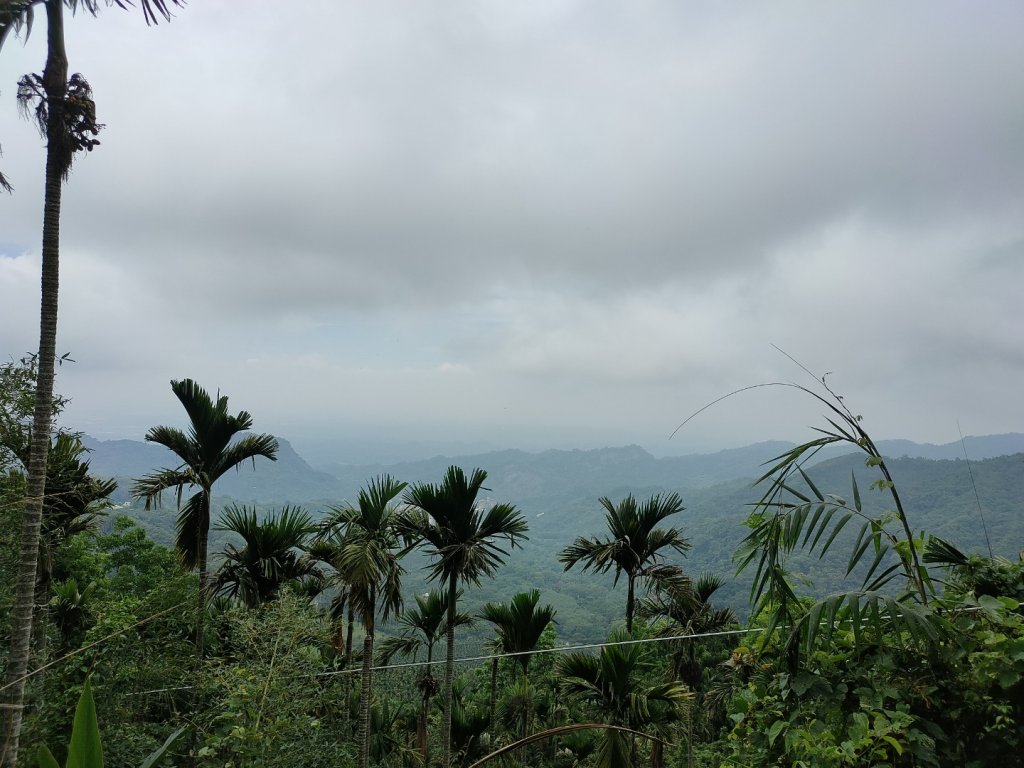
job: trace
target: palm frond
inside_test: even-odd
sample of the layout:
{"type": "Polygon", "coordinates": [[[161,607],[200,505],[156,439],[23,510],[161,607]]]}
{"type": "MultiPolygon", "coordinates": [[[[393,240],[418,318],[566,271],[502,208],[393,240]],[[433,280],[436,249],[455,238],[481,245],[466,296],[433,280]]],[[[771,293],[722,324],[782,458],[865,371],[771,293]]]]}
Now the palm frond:
{"type": "Polygon", "coordinates": [[[261,522],[254,507],[231,505],[226,509],[215,529],[235,533],[243,539],[245,545],[240,549],[230,544],[224,550],[224,562],[215,579],[215,589],[223,594],[241,599],[246,605],[255,606],[273,599],[286,584],[293,583],[301,584],[304,589],[315,589],[322,578],[314,560],[302,554],[307,539],[316,530],[311,518],[302,508],[286,506],[278,513],[273,513],[261,522]]]}
{"type": "MultiPolygon", "coordinates": [[[[150,429],[146,436],[147,441],[165,445],[183,461],[179,468],[160,470],[134,482],[132,495],[145,500],[147,510],[160,502],[162,491],[176,487],[179,512],[177,540],[185,563],[193,566],[197,563],[199,544],[195,537],[206,537],[210,526],[209,503],[213,484],[227,470],[257,456],[275,459],[278,446],[276,439],[268,435],[246,435],[238,438],[238,433],[250,429],[252,417],[244,410],[233,416],[228,411],[228,398],[220,395],[215,403],[207,391],[190,379],[171,382],[172,391],[186,410],[190,424],[188,433],[174,427],[158,426],[150,429]],[[180,505],[185,486],[194,486],[200,489],[200,495],[193,496],[185,506],[180,505]],[[206,500],[203,504],[196,503],[199,498],[206,500]]],[[[152,0],[154,8],[167,10],[163,0],[152,0]]]]}
{"type": "Polygon", "coordinates": [[[424,639],[413,636],[385,637],[379,644],[377,649],[378,657],[378,664],[387,665],[396,657],[408,657],[415,661],[416,657],[425,644],[424,639]]]}
{"type": "Polygon", "coordinates": [[[199,537],[204,527],[209,525],[208,519],[204,519],[206,515],[205,491],[199,490],[190,497],[182,507],[179,502],[180,507],[176,524],[176,548],[184,567],[190,570],[199,567],[199,537]]]}
{"type": "Polygon", "coordinates": [[[511,548],[519,545],[519,539],[526,539],[527,523],[519,511],[509,504],[498,504],[481,514],[475,498],[486,478],[486,471],[476,468],[468,480],[461,467],[451,466],[441,484],[435,485],[425,483],[412,486],[405,495],[405,502],[414,508],[406,525],[410,532],[427,544],[427,554],[434,559],[430,567],[430,578],[445,581],[454,573],[464,582],[478,584],[483,577],[491,576],[508,553],[498,542],[507,542],[511,548]],[[419,525],[418,529],[412,530],[412,525],[419,525]]]}
{"type": "Polygon", "coordinates": [[[831,595],[812,604],[794,625],[787,640],[791,662],[799,651],[810,654],[814,651],[819,641],[830,641],[837,631],[845,630],[851,632],[856,653],[870,645],[893,644],[903,641],[923,644],[934,643],[950,636],[953,629],[949,622],[928,606],[913,600],[911,593],[900,597],[876,591],[856,590],[831,595]]]}
{"type": "Polygon", "coordinates": [[[489,602],[482,607],[479,617],[495,626],[500,651],[507,654],[516,654],[515,661],[526,671],[531,657],[530,652],[535,650],[546,628],[555,621],[556,610],[550,605],[538,607],[540,592],[536,589],[514,595],[509,604],[489,602]]]}
{"type": "Polygon", "coordinates": [[[154,442],[167,448],[180,458],[185,465],[194,466],[201,463],[201,459],[194,441],[180,429],[166,426],[157,426],[151,428],[144,437],[147,442],[154,442]]]}
{"type": "Polygon", "coordinates": [[[198,485],[197,479],[185,466],[180,468],[159,470],[135,481],[132,487],[132,494],[135,499],[143,500],[147,511],[162,504],[162,492],[172,489],[177,489],[177,498],[180,506],[180,499],[185,488],[198,485]]]}
{"type": "Polygon", "coordinates": [[[215,481],[227,471],[234,468],[239,468],[241,464],[247,461],[254,461],[259,456],[276,462],[279,445],[276,438],[268,434],[246,435],[235,442],[224,448],[210,468],[211,481],[215,481]]]}
{"type": "Polygon", "coordinates": [[[962,566],[967,564],[969,557],[952,544],[936,536],[931,536],[927,541],[923,555],[923,563],[934,564],[946,566],[962,566]]]}

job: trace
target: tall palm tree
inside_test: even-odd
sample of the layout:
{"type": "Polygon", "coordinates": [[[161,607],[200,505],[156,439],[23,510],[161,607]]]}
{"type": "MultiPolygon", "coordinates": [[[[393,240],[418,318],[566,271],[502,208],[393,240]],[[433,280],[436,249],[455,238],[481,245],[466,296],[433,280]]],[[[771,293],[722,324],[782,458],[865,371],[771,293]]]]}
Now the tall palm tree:
{"type": "MultiPolygon", "coordinates": [[[[440,631],[447,614],[447,594],[435,589],[423,595],[415,595],[416,606],[405,611],[398,620],[400,630],[397,636],[387,638],[381,642],[378,654],[379,663],[387,666],[395,656],[409,656],[415,660],[420,650],[426,649],[426,664],[421,668],[416,685],[422,695],[417,720],[416,746],[423,768],[429,768],[429,755],[427,727],[431,700],[440,688],[432,672],[433,648],[440,635],[440,631]]],[[[456,626],[469,626],[475,622],[469,614],[460,612],[456,617],[456,626]]]]}
{"type": "Polygon", "coordinates": [[[357,505],[333,509],[326,527],[341,530],[343,543],[337,560],[339,575],[350,587],[350,598],[360,618],[364,631],[360,705],[359,742],[359,768],[369,768],[373,653],[377,612],[384,621],[402,608],[401,577],[404,572],[400,560],[417,542],[403,510],[393,503],[406,487],[405,483],[384,475],[372,481],[359,492],[357,505]]]}
{"type": "MultiPolygon", "coordinates": [[[[16,762],[22,718],[22,709],[33,618],[33,604],[52,417],[59,283],[60,218],[62,184],[67,178],[76,152],[93,148],[98,143],[94,138],[99,129],[88,83],[78,74],[69,81],[64,32],[63,6],[97,13],[98,0],[1,0],[0,5],[0,48],[12,33],[30,30],[36,6],[44,5],[47,21],[47,57],[42,75],[26,75],[19,84],[18,100],[27,110],[34,100],[36,121],[47,142],[42,233],[40,327],[36,389],[26,500],[23,516],[14,606],[11,615],[11,638],[6,671],[6,707],[5,740],[0,766],[13,766],[16,762]]],[[[147,23],[156,23],[158,14],[169,20],[169,4],[180,5],[184,0],[140,0],[147,23]]],[[[0,173],[0,188],[10,191],[10,184],[0,173]]],[[[126,0],[113,0],[121,7],[127,7],[126,0]]]]}
{"type": "MultiPolygon", "coordinates": [[[[37,567],[36,596],[37,613],[33,621],[33,644],[38,654],[44,654],[47,631],[47,617],[55,553],[67,539],[74,535],[95,529],[97,521],[109,504],[106,500],[117,487],[113,479],[101,480],[89,474],[89,461],[83,458],[87,451],[78,436],[59,431],[51,442],[48,457],[37,567]]],[[[14,457],[27,469],[30,459],[31,427],[15,418],[0,427],[0,450],[14,457]]],[[[7,414],[8,418],[17,414],[7,414]]]]}
{"type": "Polygon", "coordinates": [[[187,412],[191,424],[188,433],[174,427],[160,426],[151,428],[144,439],[169,448],[182,462],[177,468],[159,470],[135,481],[132,492],[135,497],[143,499],[147,510],[161,503],[163,491],[176,488],[178,510],[176,547],[183,564],[190,569],[198,569],[200,582],[199,597],[200,611],[196,638],[197,658],[201,658],[203,651],[203,622],[209,579],[207,558],[212,486],[225,472],[259,456],[275,461],[279,442],[269,434],[239,435],[252,427],[252,416],[244,410],[233,416],[228,411],[228,397],[219,395],[215,403],[208,393],[191,379],[170,382],[172,390],[187,412]],[[196,489],[184,504],[180,503],[185,488],[196,489]]]}
{"type": "Polygon", "coordinates": [[[212,591],[240,600],[249,607],[255,607],[274,599],[286,583],[320,576],[314,561],[302,555],[307,539],[316,529],[309,514],[298,507],[285,506],[279,514],[273,514],[261,523],[258,519],[255,507],[231,505],[225,511],[215,530],[236,533],[246,544],[240,549],[229,543],[224,552],[224,560],[213,581],[212,591]]]}
{"type": "MultiPolygon", "coordinates": [[[[37,571],[36,600],[39,610],[33,631],[37,652],[43,654],[45,649],[49,599],[54,570],[54,555],[70,537],[93,529],[109,504],[108,497],[117,487],[113,479],[101,480],[89,474],[89,460],[82,459],[87,450],[77,436],[60,432],[52,442],[47,464],[47,474],[37,571]]],[[[27,460],[28,443],[18,455],[23,461],[27,460]]]]}
{"type": "Polygon", "coordinates": [[[480,757],[482,736],[491,724],[488,714],[468,700],[468,696],[461,685],[454,686],[451,701],[452,736],[451,741],[453,754],[458,757],[460,765],[464,767],[472,763],[480,757]]]}
{"type": "Polygon", "coordinates": [[[615,584],[624,572],[627,580],[626,630],[632,634],[635,605],[635,587],[638,580],[647,587],[685,582],[686,576],[679,566],[665,562],[668,550],[683,555],[690,549],[690,543],[677,528],[662,529],[656,526],[664,519],[685,509],[678,494],[674,493],[667,496],[654,495],[640,505],[631,494],[615,505],[607,496],[598,500],[606,511],[606,522],[611,537],[606,539],[579,537],[558,555],[566,571],[581,561],[585,572],[591,569],[601,574],[614,568],[615,584]]]}
{"type": "MultiPolygon", "coordinates": [[[[539,590],[515,594],[509,604],[488,602],[483,607],[478,617],[494,625],[496,632],[495,650],[504,654],[514,654],[514,661],[521,667],[526,705],[523,720],[523,739],[527,736],[530,720],[528,667],[531,656],[546,628],[553,622],[556,611],[550,604],[537,608],[540,597],[539,590]]],[[[491,690],[491,718],[493,723],[496,697],[496,683],[498,659],[496,654],[492,661],[491,690]]]]}
{"type": "MultiPolygon", "coordinates": [[[[735,614],[730,608],[716,608],[711,601],[714,594],[724,583],[720,576],[710,573],[704,573],[694,582],[682,585],[676,584],[657,590],[640,604],[639,615],[650,620],[664,620],[657,632],[660,637],[673,637],[704,634],[721,631],[738,622],[735,614]]],[[[703,680],[703,671],[696,658],[696,644],[691,640],[681,640],[673,654],[673,675],[694,690],[700,690],[703,680]]]]}
{"type": "MultiPolygon", "coordinates": [[[[661,731],[665,725],[677,719],[681,709],[689,703],[690,695],[683,684],[674,681],[648,686],[642,683],[649,665],[640,645],[628,642],[632,636],[627,632],[615,630],[598,656],[577,652],[570,653],[557,659],[555,665],[560,691],[595,711],[604,723],[640,731],[653,729],[661,731]]],[[[625,768],[635,765],[630,744],[622,732],[615,730],[602,730],[597,762],[598,768],[625,768]]],[[[658,750],[654,748],[654,754],[657,762],[658,750]]]]}
{"type": "MultiPolygon", "coordinates": [[[[336,591],[327,611],[331,629],[333,650],[342,660],[346,673],[343,677],[344,698],[347,703],[351,695],[352,675],[347,673],[353,662],[353,642],[355,618],[355,594],[357,590],[346,582],[341,573],[340,557],[345,544],[344,532],[331,525],[329,520],[321,524],[317,537],[308,545],[307,554],[311,559],[330,568],[325,584],[336,591]]],[[[350,706],[342,707],[345,731],[350,735],[350,706]]]]}
{"type": "Polygon", "coordinates": [[[507,541],[510,547],[518,546],[518,539],[526,538],[527,522],[512,504],[497,504],[484,511],[476,500],[488,473],[476,468],[468,479],[461,467],[451,466],[440,484],[422,483],[410,488],[404,500],[421,514],[413,520],[415,531],[427,543],[427,552],[434,560],[430,567],[430,577],[447,586],[448,599],[447,642],[444,688],[445,697],[443,746],[443,768],[451,768],[455,625],[459,583],[478,585],[482,577],[492,577],[509,553],[499,545],[499,541],[507,541]]]}
{"type": "MultiPolygon", "coordinates": [[[[673,637],[720,632],[738,621],[735,614],[730,608],[715,608],[711,602],[713,595],[725,583],[718,575],[703,572],[696,582],[673,584],[658,590],[640,603],[639,615],[650,620],[663,620],[657,634],[662,637],[673,637]]],[[[670,679],[682,681],[694,694],[696,706],[689,709],[687,715],[687,765],[693,767],[693,709],[703,712],[700,708],[704,694],[704,671],[696,656],[696,644],[691,638],[677,641],[671,657],[670,679]]]]}

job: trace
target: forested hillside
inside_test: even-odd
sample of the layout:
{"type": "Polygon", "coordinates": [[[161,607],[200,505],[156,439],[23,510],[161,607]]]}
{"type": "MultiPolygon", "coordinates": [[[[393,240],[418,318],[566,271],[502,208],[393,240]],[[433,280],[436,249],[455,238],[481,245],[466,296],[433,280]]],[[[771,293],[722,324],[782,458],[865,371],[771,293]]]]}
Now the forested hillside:
{"type": "MultiPolygon", "coordinates": [[[[729,471],[724,456],[659,461],[637,447],[530,455],[514,451],[483,455],[492,468],[462,468],[440,457],[354,480],[370,468],[350,468],[340,478],[311,469],[284,440],[248,432],[250,420],[187,379],[172,385],[193,422],[189,432],[156,426],[148,437],[173,449],[123,442],[85,445],[72,435],[58,435],[50,457],[38,589],[50,599],[40,601],[22,759],[41,742],[74,763],[102,737],[108,764],[243,766],[465,767],[487,754],[547,768],[654,766],[826,765],[966,766],[1010,761],[1021,746],[1019,723],[1024,714],[1024,562],[1015,553],[1024,540],[1018,502],[1024,492],[1024,453],[974,461],[884,457],[839,401],[835,411],[844,425],[805,445],[763,444],[730,455],[768,465],[756,486],[745,467],[727,482],[710,482],[729,471]],[[101,718],[79,716],[68,748],[68,723],[78,697],[101,718]],[[801,463],[822,446],[858,451],[801,463]],[[123,485],[116,495],[104,469],[123,485]]],[[[0,568],[14,570],[25,432],[18,419],[4,421],[7,470],[0,485],[0,568]]],[[[28,400],[14,399],[1,411],[10,414],[28,400]]]]}
{"type": "MultiPolygon", "coordinates": [[[[741,615],[746,615],[750,576],[736,576],[733,555],[747,532],[742,523],[762,492],[752,484],[763,464],[794,445],[775,441],[715,454],[657,459],[636,446],[585,451],[550,451],[534,454],[510,450],[454,459],[444,457],[384,467],[337,467],[337,477],[311,469],[283,439],[278,461],[262,465],[259,470],[228,473],[217,487],[214,510],[235,502],[254,504],[264,516],[283,504],[301,504],[317,518],[331,505],[341,505],[355,498],[363,482],[385,471],[408,482],[429,482],[442,475],[451,462],[488,468],[486,499],[511,501],[530,521],[530,539],[504,569],[501,585],[484,584],[473,599],[479,603],[497,599],[507,590],[541,589],[559,612],[559,639],[571,643],[595,642],[593,628],[608,626],[620,612],[621,596],[611,589],[612,577],[562,571],[555,554],[575,536],[599,533],[604,517],[597,498],[679,492],[686,508],[677,523],[693,545],[686,558],[679,561],[692,575],[712,571],[725,579],[716,599],[741,615]],[[711,483],[711,477],[729,480],[711,483]]],[[[1024,543],[1024,523],[1016,500],[1024,497],[1024,453],[976,461],[896,458],[888,462],[902,490],[911,524],[975,552],[986,552],[985,521],[994,554],[1013,557],[1024,543]]],[[[87,442],[95,473],[119,477],[120,491],[114,496],[127,503],[131,477],[141,476],[167,457],[161,447],[130,441],[107,443],[87,442]]],[[[811,462],[810,474],[823,491],[850,498],[852,472],[862,480],[865,507],[878,514],[887,507],[884,495],[867,489],[874,477],[857,453],[811,462]]],[[[154,540],[169,546],[174,540],[174,505],[146,512],[138,503],[119,511],[135,519],[154,540]]],[[[798,559],[798,570],[813,595],[837,589],[844,577],[840,566],[798,559]]],[[[973,439],[970,450],[982,455],[1018,444],[1021,435],[973,439]]],[[[903,453],[963,451],[960,443],[940,447],[893,440],[889,444],[903,453]]],[[[422,567],[414,556],[409,562],[409,594],[425,589],[422,567]]],[[[212,550],[217,552],[232,538],[214,531],[212,550]]]]}

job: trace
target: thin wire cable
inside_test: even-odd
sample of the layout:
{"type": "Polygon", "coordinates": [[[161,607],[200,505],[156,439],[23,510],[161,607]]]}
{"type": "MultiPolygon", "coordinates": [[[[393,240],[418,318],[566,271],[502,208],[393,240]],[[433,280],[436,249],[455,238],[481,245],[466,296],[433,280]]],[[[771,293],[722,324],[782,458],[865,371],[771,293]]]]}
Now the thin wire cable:
{"type": "Polygon", "coordinates": [[[968,455],[964,437],[960,425],[958,418],[957,425],[960,438],[961,444],[975,497],[979,515],[981,521],[990,559],[994,559],[993,551],[989,537],[987,526],[983,513],[980,498],[974,477],[971,462],[968,455]]]}
{"type": "Polygon", "coordinates": [[[95,647],[111,639],[149,622],[165,614],[175,610],[191,602],[191,600],[186,600],[145,618],[129,626],[109,634],[47,663],[27,673],[23,676],[0,687],[0,692],[20,682],[28,679],[47,669],[95,647]]]}
{"type": "MultiPolygon", "coordinates": [[[[460,664],[521,656],[571,652],[575,651],[628,645],[742,635],[761,633],[766,630],[762,626],[742,629],[661,637],[633,639],[621,641],[594,643],[510,653],[500,653],[480,656],[462,657],[454,660],[454,664],[460,664]]],[[[372,671],[379,671],[440,665],[446,663],[445,659],[419,662],[406,662],[393,664],[371,666],[372,671]]],[[[287,675],[283,679],[331,677],[342,675],[361,673],[363,668],[355,668],[307,674],[287,675]]],[[[136,696],[175,691],[191,690],[196,686],[178,686],[125,693],[126,696],[136,696]]],[[[979,607],[968,607],[958,610],[962,612],[975,612],[983,609],[979,607]]]]}
{"type": "MultiPolygon", "coordinates": [[[[627,645],[673,641],[748,634],[762,632],[765,628],[749,628],[743,629],[663,637],[634,639],[621,641],[583,644],[520,652],[502,653],[478,656],[461,657],[454,660],[454,664],[460,664],[521,656],[571,652],[582,650],[627,645]]],[[[372,666],[372,671],[394,670],[415,667],[435,666],[445,664],[445,659],[419,662],[406,662],[372,666]]],[[[317,678],[362,673],[362,667],[309,674],[289,675],[286,679],[305,677],[317,678]]],[[[195,686],[178,686],[128,693],[124,695],[139,695],[191,689],[195,686]]]]}

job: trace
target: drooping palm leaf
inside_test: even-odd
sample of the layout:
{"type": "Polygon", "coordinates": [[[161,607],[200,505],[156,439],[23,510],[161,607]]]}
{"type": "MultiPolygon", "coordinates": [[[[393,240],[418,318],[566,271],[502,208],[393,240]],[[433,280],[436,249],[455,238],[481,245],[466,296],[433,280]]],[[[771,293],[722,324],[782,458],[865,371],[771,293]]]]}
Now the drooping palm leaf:
{"type": "Polygon", "coordinates": [[[599,501],[606,511],[606,520],[609,536],[603,539],[578,537],[574,542],[560,552],[558,559],[567,570],[582,562],[584,572],[591,570],[598,573],[614,572],[614,584],[625,573],[628,583],[626,618],[628,629],[632,629],[634,589],[638,580],[649,588],[659,585],[666,588],[671,582],[684,583],[687,577],[680,566],[665,562],[669,552],[685,555],[691,544],[677,528],[662,529],[657,525],[670,516],[684,510],[680,497],[674,493],[667,496],[654,495],[640,505],[631,494],[617,503],[604,496],[599,501]]]}
{"type": "Polygon", "coordinates": [[[172,391],[182,404],[189,418],[190,425],[187,433],[175,427],[159,426],[151,428],[144,439],[163,445],[177,455],[182,464],[175,469],[158,470],[134,482],[132,493],[136,497],[144,500],[147,510],[160,503],[163,491],[175,488],[179,510],[177,529],[177,545],[184,564],[190,568],[206,566],[200,562],[200,539],[204,546],[210,523],[210,499],[213,484],[229,469],[258,456],[275,460],[278,447],[276,439],[269,435],[238,435],[252,426],[252,418],[244,410],[233,416],[229,414],[227,396],[220,396],[215,404],[208,393],[192,379],[171,382],[172,391]],[[198,489],[182,507],[183,490],[190,486],[198,489]]]}
{"type": "Polygon", "coordinates": [[[444,768],[450,768],[453,732],[452,717],[455,618],[457,614],[457,591],[459,583],[478,584],[482,577],[492,577],[507,553],[498,542],[507,542],[510,547],[518,546],[519,540],[526,538],[527,522],[515,508],[506,504],[496,504],[483,514],[477,502],[477,497],[486,478],[486,472],[476,468],[468,479],[460,467],[450,466],[441,484],[420,483],[410,488],[405,497],[406,502],[414,511],[407,520],[413,534],[426,543],[427,553],[433,560],[429,567],[431,578],[447,584],[448,599],[446,628],[445,717],[442,741],[444,745],[444,768]]]}
{"type": "Polygon", "coordinates": [[[515,594],[509,604],[488,602],[482,607],[479,617],[493,625],[496,630],[500,652],[507,654],[515,654],[515,661],[521,666],[525,675],[531,656],[530,652],[535,650],[545,629],[555,621],[555,609],[549,605],[538,607],[540,592],[535,589],[531,591],[515,594]]]}
{"type": "Polygon", "coordinates": [[[224,562],[215,578],[213,589],[229,597],[237,597],[246,605],[254,607],[274,598],[286,583],[319,575],[313,560],[302,556],[307,539],[316,530],[311,518],[302,508],[285,506],[279,513],[271,514],[265,521],[259,521],[254,507],[232,505],[226,509],[216,529],[234,533],[243,538],[244,546],[240,549],[229,543],[224,552],[224,562]]]}

